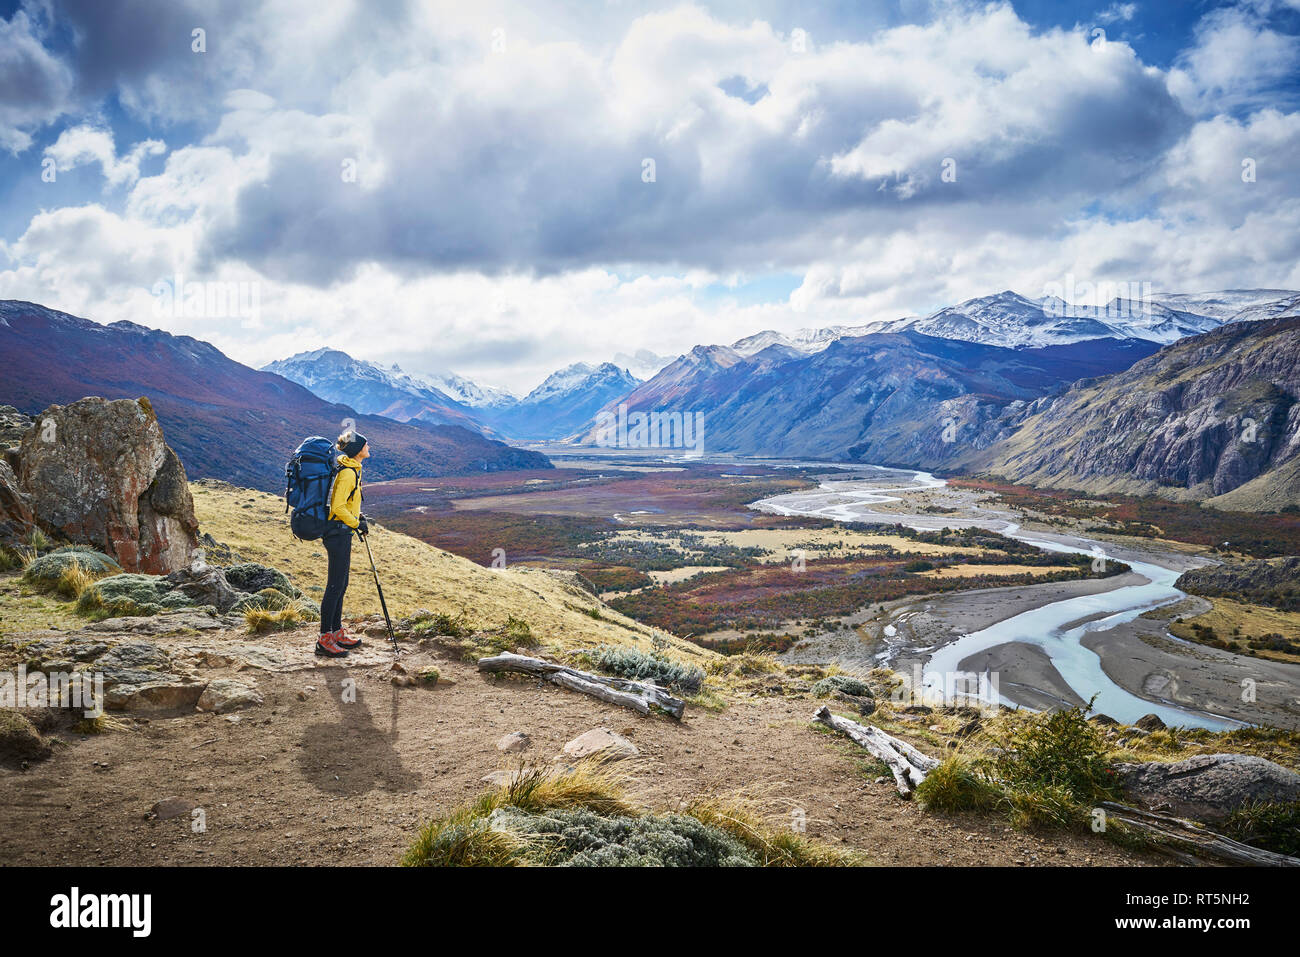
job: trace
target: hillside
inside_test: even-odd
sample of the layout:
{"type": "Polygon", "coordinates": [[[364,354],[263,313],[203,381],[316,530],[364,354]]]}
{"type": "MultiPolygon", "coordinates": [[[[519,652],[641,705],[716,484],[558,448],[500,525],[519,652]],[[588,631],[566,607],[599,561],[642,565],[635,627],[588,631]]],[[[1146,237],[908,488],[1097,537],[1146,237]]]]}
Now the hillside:
{"type": "MultiPolygon", "coordinates": [[[[371,545],[392,615],[407,616],[422,608],[438,614],[464,615],[466,626],[497,627],[511,617],[525,620],[543,643],[579,648],[608,644],[648,648],[653,634],[668,640],[681,655],[707,660],[712,653],[636,622],[608,608],[588,592],[556,574],[523,566],[493,570],[372,522],[371,545]]],[[[293,538],[284,515],[283,500],[276,496],[211,480],[191,483],[200,530],[246,559],[285,570],[301,588],[318,599],[325,581],[324,551],[319,543],[304,543],[293,538]]],[[[349,614],[376,614],[381,611],[365,550],[354,546],[347,606],[349,614]]]]}
{"type": "MultiPolygon", "coordinates": [[[[1072,381],[1122,369],[1156,349],[1143,341],[1096,340],[1086,343],[1017,350],[933,337],[909,331],[838,339],[819,352],[807,356],[777,343],[747,357],[725,346],[697,347],[621,400],[630,412],[661,410],[705,413],[705,449],[760,455],[820,458],[939,468],[975,448],[982,448],[1006,433],[999,419],[1007,410],[1059,391],[1072,381]]],[[[582,437],[595,442],[595,432],[582,437]]]]}
{"type": "Polygon", "coordinates": [[[375,479],[462,473],[474,471],[550,467],[549,460],[537,453],[516,449],[458,426],[401,423],[323,400],[303,387],[274,374],[254,370],[232,360],[208,343],[126,322],[103,325],[27,302],[0,301],[0,360],[6,369],[0,400],[34,416],[52,404],[66,404],[89,395],[116,398],[148,397],[190,478],[214,477],[266,490],[283,491],[283,466],[296,445],[309,434],[336,435],[348,418],[371,440],[374,456],[367,464],[367,473],[375,479]]]}
{"type": "Polygon", "coordinates": [[[1176,342],[1123,372],[1092,382],[1081,383],[1064,395],[1031,407],[1013,435],[971,463],[1014,482],[1106,493],[1158,494],[1181,500],[1197,500],[1229,510],[1277,510],[1300,501],[1300,315],[1228,324],[1205,334],[1176,342]]]}

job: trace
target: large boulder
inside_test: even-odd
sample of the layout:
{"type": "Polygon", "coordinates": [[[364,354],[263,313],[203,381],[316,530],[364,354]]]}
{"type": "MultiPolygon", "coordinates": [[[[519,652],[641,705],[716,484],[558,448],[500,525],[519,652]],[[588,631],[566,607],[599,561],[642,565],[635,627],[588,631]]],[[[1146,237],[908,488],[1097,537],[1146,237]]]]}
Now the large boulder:
{"type": "Polygon", "coordinates": [[[91,396],[64,406],[52,406],[36,418],[35,426],[26,433],[20,446],[18,485],[28,495],[36,522],[48,531],[75,542],[91,544],[113,557],[126,570],[162,575],[189,566],[198,553],[197,522],[183,466],[174,451],[166,444],[159,422],[147,400],[107,400],[91,396]]]}
{"type": "Polygon", "coordinates": [[[0,546],[11,548],[26,543],[35,524],[35,518],[28,498],[20,489],[16,475],[6,460],[0,459],[0,546]]]}
{"type": "Polygon", "coordinates": [[[1212,754],[1196,756],[1172,763],[1153,762],[1117,765],[1121,783],[1129,795],[1151,808],[1167,808],[1176,814],[1205,821],[1221,820],[1243,805],[1259,802],[1290,802],[1300,800],[1300,775],[1264,758],[1238,754],[1212,754]]]}

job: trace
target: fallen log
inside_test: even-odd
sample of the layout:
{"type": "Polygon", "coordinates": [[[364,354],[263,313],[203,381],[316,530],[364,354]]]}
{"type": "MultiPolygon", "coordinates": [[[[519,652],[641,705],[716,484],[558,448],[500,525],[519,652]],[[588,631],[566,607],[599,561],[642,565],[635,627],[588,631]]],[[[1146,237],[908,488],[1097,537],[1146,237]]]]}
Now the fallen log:
{"type": "Polygon", "coordinates": [[[914,789],[919,785],[929,771],[938,766],[939,761],[924,754],[907,743],[886,733],[874,726],[860,724],[832,713],[827,706],[823,706],[814,714],[814,720],[844,734],[888,766],[893,774],[897,788],[903,797],[910,798],[914,789]]]}
{"type": "Polygon", "coordinates": [[[1140,832],[1164,847],[1177,857],[1182,858],[1189,854],[1197,858],[1209,858],[1229,864],[1257,866],[1300,866],[1300,858],[1268,851],[1238,842],[1187,819],[1112,802],[1101,802],[1100,807],[1106,811],[1108,817],[1118,820],[1140,832]]]}
{"type": "Polygon", "coordinates": [[[592,674],[557,663],[506,652],[499,655],[483,658],[478,661],[478,670],[491,673],[510,672],[533,674],[560,686],[647,714],[653,705],[680,721],[684,713],[685,701],[669,694],[654,683],[592,674]]]}

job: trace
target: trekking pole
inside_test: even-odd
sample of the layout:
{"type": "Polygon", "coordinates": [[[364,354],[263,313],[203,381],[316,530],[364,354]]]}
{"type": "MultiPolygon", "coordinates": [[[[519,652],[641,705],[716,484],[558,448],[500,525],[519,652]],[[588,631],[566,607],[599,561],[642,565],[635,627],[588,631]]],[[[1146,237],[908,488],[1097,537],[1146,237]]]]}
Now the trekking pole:
{"type": "Polygon", "coordinates": [[[359,535],[365,546],[372,570],[387,627],[387,633],[394,650],[395,656],[400,656],[400,651],[394,633],[391,621],[377,571],[368,541],[368,536],[364,534],[359,535]]]}

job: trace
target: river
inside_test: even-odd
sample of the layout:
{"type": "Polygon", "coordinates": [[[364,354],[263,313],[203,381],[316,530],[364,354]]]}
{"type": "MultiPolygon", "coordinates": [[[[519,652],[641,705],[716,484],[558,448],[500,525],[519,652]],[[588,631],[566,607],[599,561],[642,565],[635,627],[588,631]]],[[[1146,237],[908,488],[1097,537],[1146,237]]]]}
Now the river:
{"type": "MultiPolygon", "coordinates": [[[[1117,684],[1103,670],[1099,656],[1080,642],[1088,632],[1105,630],[1133,619],[1145,611],[1186,597],[1174,584],[1180,571],[1160,564],[1158,554],[1149,562],[1125,560],[1145,581],[1099,593],[1053,601],[963,636],[933,651],[922,669],[926,688],[938,692],[969,656],[1009,642],[1029,643],[1042,649],[1067,685],[1085,701],[1096,695],[1095,709],[1128,724],[1147,713],[1155,713],[1168,725],[1194,726],[1218,730],[1238,726],[1240,722],[1144,699],[1117,684]]],[[[988,517],[956,519],[941,515],[879,511],[874,506],[903,500],[896,493],[941,488],[947,482],[928,473],[863,466],[887,479],[889,475],[909,476],[900,485],[859,479],[825,481],[816,489],[784,494],[756,502],[751,507],[776,514],[834,519],[838,521],[899,524],[922,530],[961,527],[982,527],[1052,551],[1081,553],[1104,559],[1110,557],[1100,542],[1057,533],[1024,533],[1012,512],[973,506],[988,517]]]]}

